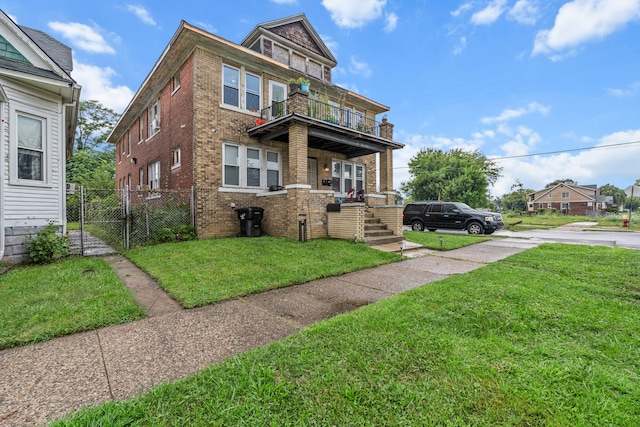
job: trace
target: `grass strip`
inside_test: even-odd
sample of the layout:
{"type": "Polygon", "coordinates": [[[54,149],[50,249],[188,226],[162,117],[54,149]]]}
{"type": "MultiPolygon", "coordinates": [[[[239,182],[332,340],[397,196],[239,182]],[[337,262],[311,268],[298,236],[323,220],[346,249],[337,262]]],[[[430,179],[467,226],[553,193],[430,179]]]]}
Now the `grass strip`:
{"type": "Polygon", "coordinates": [[[296,240],[264,236],[259,238],[215,239],[165,244],[134,249],[125,254],[129,259],[153,277],[168,293],[185,307],[190,308],[267,290],[306,282],[312,280],[358,270],[400,260],[399,254],[383,252],[363,245],[341,240],[315,239],[303,243],[296,240]]]}
{"type": "Polygon", "coordinates": [[[43,266],[18,266],[0,276],[0,348],[4,348],[46,340],[56,336],[94,329],[109,325],[129,322],[146,316],[144,310],[136,303],[128,290],[123,286],[116,273],[105,261],[94,258],[74,258],[43,266]]]}
{"type": "Polygon", "coordinates": [[[487,237],[468,235],[462,235],[432,232],[405,231],[404,239],[416,243],[433,250],[447,251],[491,240],[491,238],[487,237]]]}

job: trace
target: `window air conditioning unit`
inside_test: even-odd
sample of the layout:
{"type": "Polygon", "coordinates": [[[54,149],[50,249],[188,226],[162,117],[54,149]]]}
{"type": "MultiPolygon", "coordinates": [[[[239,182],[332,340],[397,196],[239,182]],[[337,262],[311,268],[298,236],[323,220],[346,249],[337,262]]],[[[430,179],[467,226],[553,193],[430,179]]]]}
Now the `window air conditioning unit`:
{"type": "Polygon", "coordinates": [[[151,124],[154,131],[160,129],[160,124],[158,119],[153,119],[151,124]]]}
{"type": "Polygon", "coordinates": [[[76,190],[76,184],[74,183],[67,183],[66,186],[66,193],[67,195],[71,195],[75,194],[76,190]]]}

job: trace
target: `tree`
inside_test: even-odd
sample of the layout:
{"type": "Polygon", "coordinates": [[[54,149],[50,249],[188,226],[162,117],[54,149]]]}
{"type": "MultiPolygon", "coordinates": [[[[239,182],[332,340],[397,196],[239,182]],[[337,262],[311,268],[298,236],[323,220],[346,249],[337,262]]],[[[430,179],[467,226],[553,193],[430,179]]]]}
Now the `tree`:
{"type": "Polygon", "coordinates": [[[599,188],[601,195],[613,196],[614,201],[619,207],[623,207],[626,201],[627,197],[624,190],[614,186],[610,184],[605,184],[599,188]]]}
{"type": "Polygon", "coordinates": [[[67,182],[73,183],[92,188],[115,188],[115,148],[106,142],[106,139],[121,116],[110,109],[103,106],[96,100],[80,101],[75,143],[72,157],[66,162],[67,182]]]}
{"type": "Polygon", "coordinates": [[[572,180],[574,179],[558,179],[554,181],[545,185],[545,188],[550,188],[555,186],[559,184],[567,184],[577,186],[579,182],[572,180]]]}
{"type": "Polygon", "coordinates": [[[447,200],[463,202],[472,206],[488,206],[489,202],[488,187],[496,182],[500,175],[501,168],[497,167],[494,162],[477,151],[467,152],[460,149],[454,149],[446,152],[438,149],[429,148],[420,151],[409,161],[409,171],[413,179],[408,182],[402,184],[402,191],[413,200],[447,200]]]}
{"type": "Polygon", "coordinates": [[[74,151],[80,151],[86,149],[94,149],[102,152],[106,147],[106,139],[115,126],[120,116],[119,114],[108,108],[103,106],[99,101],[94,100],[80,101],[74,151]]]}
{"type": "Polygon", "coordinates": [[[511,187],[512,192],[509,193],[502,196],[500,200],[503,209],[515,211],[527,211],[527,195],[535,191],[531,189],[525,189],[523,185],[517,177],[515,183],[511,187]]]}

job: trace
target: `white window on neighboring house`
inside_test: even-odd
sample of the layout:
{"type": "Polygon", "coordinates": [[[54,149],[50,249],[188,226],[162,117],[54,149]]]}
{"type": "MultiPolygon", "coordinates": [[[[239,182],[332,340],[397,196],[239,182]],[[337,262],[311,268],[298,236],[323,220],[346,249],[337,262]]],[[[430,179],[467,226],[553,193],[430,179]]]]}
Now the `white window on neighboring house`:
{"type": "Polygon", "coordinates": [[[561,209],[564,210],[568,210],[570,205],[568,202],[562,202],[561,205],[561,209]]]}
{"type": "Polygon", "coordinates": [[[356,192],[364,190],[364,166],[362,165],[357,165],[356,163],[355,168],[355,190],[356,192]]]}
{"type": "Polygon", "coordinates": [[[561,196],[563,199],[570,198],[570,193],[568,192],[562,192],[561,196]]]}
{"type": "Polygon", "coordinates": [[[548,203],[547,206],[547,208],[552,208],[553,207],[552,203],[548,203]]]}
{"type": "Polygon", "coordinates": [[[232,187],[258,189],[266,189],[270,186],[275,185],[281,185],[281,172],[282,164],[281,153],[272,149],[265,149],[261,147],[246,146],[238,144],[226,143],[223,146],[223,186],[228,187],[232,187]]]}
{"type": "Polygon", "coordinates": [[[148,114],[149,134],[148,132],[149,137],[157,133],[160,129],[160,101],[158,100],[149,107],[148,114]]]}
{"type": "Polygon", "coordinates": [[[47,147],[46,134],[47,123],[45,118],[20,112],[17,112],[17,170],[16,179],[23,180],[45,182],[46,178],[47,147]]]}
{"type": "Polygon", "coordinates": [[[180,167],[181,161],[181,151],[180,147],[178,147],[173,149],[172,154],[172,166],[171,164],[172,169],[174,169],[180,167]]]}
{"type": "Polygon", "coordinates": [[[139,179],[138,184],[139,186],[143,186],[145,181],[144,180],[144,168],[140,168],[139,171],[139,179]]]}
{"type": "Polygon", "coordinates": [[[160,188],[160,161],[158,161],[153,163],[148,166],[148,184],[149,190],[155,190],[160,188]]]}

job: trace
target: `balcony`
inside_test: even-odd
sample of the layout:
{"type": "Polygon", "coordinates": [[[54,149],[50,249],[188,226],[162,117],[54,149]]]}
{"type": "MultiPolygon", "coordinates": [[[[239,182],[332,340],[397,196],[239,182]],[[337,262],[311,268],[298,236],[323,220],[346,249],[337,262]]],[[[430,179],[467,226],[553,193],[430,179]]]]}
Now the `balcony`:
{"type": "Polygon", "coordinates": [[[257,138],[261,141],[272,140],[288,142],[289,125],[294,121],[306,123],[308,130],[308,147],[344,154],[349,158],[384,152],[389,148],[393,149],[402,148],[402,144],[392,141],[392,125],[378,122],[350,109],[340,107],[309,98],[306,93],[298,91],[291,94],[288,100],[275,102],[270,106],[261,110],[261,118],[265,122],[248,130],[249,136],[257,138]]]}

